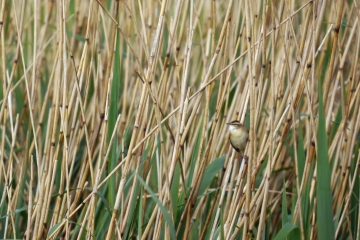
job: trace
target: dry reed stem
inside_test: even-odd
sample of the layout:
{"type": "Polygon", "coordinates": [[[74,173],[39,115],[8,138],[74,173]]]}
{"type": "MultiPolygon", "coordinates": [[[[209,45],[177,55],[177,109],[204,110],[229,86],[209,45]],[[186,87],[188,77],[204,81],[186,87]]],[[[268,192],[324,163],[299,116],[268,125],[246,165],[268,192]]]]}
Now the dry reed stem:
{"type": "Polygon", "coordinates": [[[327,151],[330,166],[331,216],[335,218],[334,230],[335,238],[355,238],[359,233],[357,197],[358,145],[360,91],[358,55],[360,45],[357,3],[321,1],[296,2],[292,1],[212,1],[210,5],[205,1],[97,1],[67,1],[43,3],[35,1],[26,8],[26,2],[3,1],[0,10],[0,75],[3,79],[0,103],[1,130],[0,175],[1,237],[35,239],[62,237],[66,238],[169,239],[173,238],[232,239],[274,238],[286,222],[297,229],[292,233],[302,239],[315,239],[321,236],[318,186],[322,180],[318,173],[325,166],[320,166],[319,99],[324,98],[327,151]],[[228,142],[229,133],[225,123],[238,118],[250,131],[250,141],[241,160],[228,142]],[[319,86],[323,89],[324,95],[319,96],[319,86]],[[282,197],[285,188],[286,202],[282,197]]]}

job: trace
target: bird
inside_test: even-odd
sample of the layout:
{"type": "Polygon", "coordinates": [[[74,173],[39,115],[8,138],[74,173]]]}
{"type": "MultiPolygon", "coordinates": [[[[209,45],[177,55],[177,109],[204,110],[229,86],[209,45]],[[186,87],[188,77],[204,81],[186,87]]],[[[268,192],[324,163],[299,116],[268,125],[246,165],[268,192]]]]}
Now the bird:
{"type": "Polygon", "coordinates": [[[242,152],[245,150],[249,135],[249,131],[237,120],[233,120],[233,121],[227,123],[229,126],[230,137],[229,135],[230,142],[233,148],[238,152],[242,152]]]}

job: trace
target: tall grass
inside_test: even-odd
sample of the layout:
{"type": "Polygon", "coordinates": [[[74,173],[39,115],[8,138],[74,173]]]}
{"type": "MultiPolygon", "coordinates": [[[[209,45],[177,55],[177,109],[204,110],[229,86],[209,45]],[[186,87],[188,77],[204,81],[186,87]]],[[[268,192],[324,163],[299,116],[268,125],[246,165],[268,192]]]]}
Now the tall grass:
{"type": "Polygon", "coordinates": [[[118,1],[48,1],[2,0],[0,12],[0,71],[2,82],[0,94],[0,159],[0,238],[9,239],[300,239],[359,239],[360,228],[359,213],[359,143],[360,113],[359,24],[360,10],[357,1],[232,1],[118,1]],[[240,155],[231,148],[226,122],[239,119],[249,130],[249,139],[245,152],[240,155]]]}

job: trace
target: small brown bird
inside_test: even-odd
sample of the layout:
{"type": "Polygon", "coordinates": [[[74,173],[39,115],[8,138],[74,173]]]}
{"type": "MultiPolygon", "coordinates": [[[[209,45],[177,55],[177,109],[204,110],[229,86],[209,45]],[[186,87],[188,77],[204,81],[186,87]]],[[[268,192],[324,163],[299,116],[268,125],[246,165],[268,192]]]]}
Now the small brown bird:
{"type": "Polygon", "coordinates": [[[227,124],[229,125],[230,137],[230,142],[233,148],[238,152],[242,152],[245,150],[249,134],[248,130],[237,120],[235,120],[228,123],[227,124]]]}

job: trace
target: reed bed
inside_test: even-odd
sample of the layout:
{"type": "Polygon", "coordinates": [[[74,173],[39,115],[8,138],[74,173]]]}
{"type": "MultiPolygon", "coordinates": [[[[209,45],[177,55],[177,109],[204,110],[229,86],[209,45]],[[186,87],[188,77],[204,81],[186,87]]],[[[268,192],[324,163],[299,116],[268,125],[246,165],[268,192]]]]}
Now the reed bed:
{"type": "Polygon", "coordinates": [[[50,1],[2,0],[0,12],[0,71],[1,77],[0,108],[0,238],[9,239],[286,239],[360,239],[359,202],[359,162],[360,86],[359,82],[360,10],[357,1],[287,1],[283,0],[261,1],[203,1],[167,1],[71,0],[50,1]],[[227,122],[237,119],[249,129],[249,140],[245,151],[241,155],[230,146],[227,122]]]}

